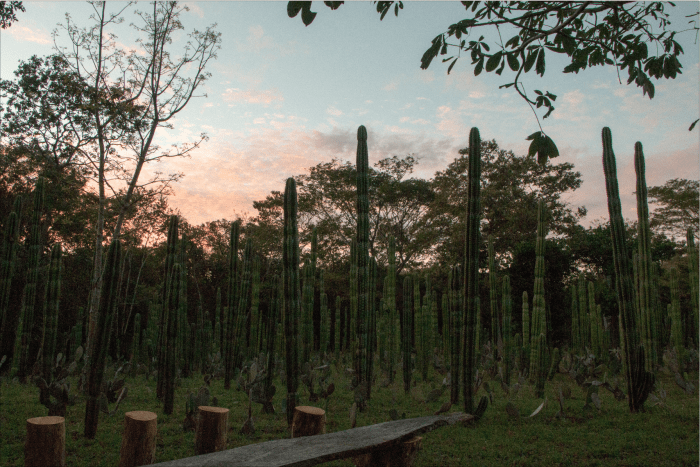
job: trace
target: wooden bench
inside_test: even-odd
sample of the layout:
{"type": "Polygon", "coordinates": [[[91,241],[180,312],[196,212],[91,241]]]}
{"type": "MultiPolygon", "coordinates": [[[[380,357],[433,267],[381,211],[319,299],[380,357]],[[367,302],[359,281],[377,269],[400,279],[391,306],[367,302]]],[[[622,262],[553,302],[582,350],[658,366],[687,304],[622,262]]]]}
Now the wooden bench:
{"type": "Polygon", "coordinates": [[[415,435],[431,431],[442,426],[471,421],[475,417],[462,413],[454,413],[446,415],[429,416],[392,421],[326,434],[296,438],[276,440],[252,444],[228,450],[154,464],[163,467],[202,467],[206,466],[229,467],[293,467],[311,466],[335,460],[361,456],[365,454],[376,454],[397,449],[403,442],[411,440],[415,435]]]}

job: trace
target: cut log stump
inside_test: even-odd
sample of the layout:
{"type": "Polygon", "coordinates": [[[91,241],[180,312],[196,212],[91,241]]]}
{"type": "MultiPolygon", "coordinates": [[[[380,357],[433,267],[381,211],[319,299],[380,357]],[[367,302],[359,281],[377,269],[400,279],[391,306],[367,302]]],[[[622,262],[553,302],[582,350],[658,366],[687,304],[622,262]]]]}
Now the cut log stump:
{"type": "Polygon", "coordinates": [[[226,449],[228,423],[228,417],[229,409],[220,407],[200,406],[196,424],[195,441],[195,455],[211,453],[226,449]]]}
{"type": "Polygon", "coordinates": [[[25,446],[25,467],[65,467],[66,463],[65,446],[65,421],[64,417],[56,416],[48,416],[26,419],[27,434],[25,446]]]}
{"type": "Polygon", "coordinates": [[[149,465],[155,462],[156,441],[157,427],[157,414],[149,411],[132,411],[125,413],[124,428],[120,453],[120,467],[133,467],[145,465],[149,465]]]}
{"type": "Polygon", "coordinates": [[[291,437],[296,438],[321,434],[325,434],[325,410],[316,407],[306,406],[297,406],[294,410],[293,422],[292,424],[291,437]]]}
{"type": "Polygon", "coordinates": [[[416,436],[406,441],[382,450],[376,450],[371,453],[358,456],[353,459],[356,467],[409,467],[411,466],[417,452],[421,447],[423,438],[419,436],[416,436]]]}

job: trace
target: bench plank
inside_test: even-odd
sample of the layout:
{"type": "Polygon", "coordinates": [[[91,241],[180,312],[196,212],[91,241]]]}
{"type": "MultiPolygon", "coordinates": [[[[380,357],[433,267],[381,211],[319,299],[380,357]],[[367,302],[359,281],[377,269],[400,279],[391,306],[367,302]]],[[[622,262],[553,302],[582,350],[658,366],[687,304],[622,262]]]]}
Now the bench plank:
{"type": "Polygon", "coordinates": [[[154,464],[163,467],[192,467],[196,466],[239,467],[305,467],[364,454],[409,440],[416,435],[434,430],[439,427],[472,420],[472,415],[461,413],[454,413],[446,415],[430,416],[392,421],[326,434],[297,438],[283,439],[251,444],[228,450],[154,464]]]}

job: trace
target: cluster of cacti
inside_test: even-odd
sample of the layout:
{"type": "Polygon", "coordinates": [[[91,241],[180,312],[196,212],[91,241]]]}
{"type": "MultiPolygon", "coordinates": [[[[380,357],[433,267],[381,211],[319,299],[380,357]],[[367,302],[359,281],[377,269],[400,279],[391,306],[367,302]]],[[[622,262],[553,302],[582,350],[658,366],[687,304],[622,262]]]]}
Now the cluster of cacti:
{"type": "Polygon", "coordinates": [[[547,374],[547,367],[546,363],[548,351],[547,344],[547,329],[544,294],[544,243],[545,235],[543,202],[541,198],[538,202],[538,221],[536,247],[535,279],[533,295],[531,333],[532,331],[532,340],[530,358],[530,380],[536,383],[536,397],[544,397],[544,385],[547,374]]]}
{"type": "Polygon", "coordinates": [[[280,310],[282,306],[283,293],[281,285],[282,280],[278,275],[273,279],[274,289],[277,292],[271,301],[266,326],[266,343],[267,371],[263,386],[266,397],[263,403],[263,413],[274,413],[274,408],[271,401],[276,389],[272,383],[274,372],[274,367],[275,337],[277,334],[277,322],[280,310]]]}
{"type": "Polygon", "coordinates": [[[41,237],[40,221],[44,207],[45,189],[45,178],[40,176],[36,182],[33,198],[33,207],[30,231],[27,277],[24,292],[20,329],[18,333],[19,345],[19,366],[17,375],[20,380],[25,380],[29,374],[34,363],[41,343],[41,329],[39,323],[43,323],[41,312],[36,306],[37,285],[39,278],[39,264],[43,245],[41,237]]]}
{"type": "Polygon", "coordinates": [[[309,361],[311,353],[314,348],[314,336],[313,319],[316,273],[317,241],[317,233],[316,228],[312,228],[312,234],[310,258],[305,264],[302,270],[303,279],[301,319],[301,345],[302,347],[301,362],[305,362],[309,361]]]}
{"type": "Polygon", "coordinates": [[[297,200],[296,183],[293,178],[288,178],[286,184],[284,198],[284,241],[283,246],[284,314],[286,357],[286,380],[287,390],[286,411],[288,426],[292,424],[297,391],[299,380],[299,365],[297,347],[297,341],[299,330],[299,320],[301,312],[299,266],[299,246],[297,220],[297,211],[298,207],[297,200]]]}
{"type": "Polygon", "coordinates": [[[480,192],[481,186],[481,142],[478,129],[475,127],[470,130],[469,143],[469,156],[466,235],[464,260],[465,268],[464,275],[465,285],[463,289],[464,297],[464,318],[462,322],[464,329],[464,346],[462,352],[462,386],[464,401],[464,412],[473,414],[476,408],[474,401],[474,380],[477,346],[477,317],[479,313],[479,256],[481,212],[480,192]]]}
{"type": "Polygon", "coordinates": [[[98,422],[98,406],[101,386],[104,374],[105,364],[108,349],[114,311],[118,294],[118,268],[121,257],[121,242],[113,239],[108,248],[106,264],[103,273],[103,287],[98,308],[96,334],[93,342],[90,347],[92,352],[88,360],[87,393],[84,434],[86,438],[91,439],[95,438],[98,422]]]}
{"type": "Polygon", "coordinates": [[[246,336],[249,330],[249,326],[250,320],[248,306],[252,276],[252,266],[253,260],[252,239],[247,237],[244,251],[241,272],[240,286],[238,290],[238,305],[236,309],[235,327],[233,332],[233,368],[242,368],[243,364],[243,356],[248,354],[248,350],[246,346],[246,336]]]}
{"type": "Polygon", "coordinates": [[[637,314],[634,307],[634,288],[627,250],[625,235],[624,221],[622,215],[617,179],[615,158],[612,146],[612,136],[609,128],[605,127],[602,132],[603,150],[603,161],[608,207],[610,218],[611,237],[613,241],[613,257],[615,269],[617,301],[619,308],[620,336],[627,387],[628,402],[631,412],[637,412],[642,409],[644,403],[652,389],[655,379],[653,374],[645,370],[647,355],[644,348],[640,343],[637,314]]]}

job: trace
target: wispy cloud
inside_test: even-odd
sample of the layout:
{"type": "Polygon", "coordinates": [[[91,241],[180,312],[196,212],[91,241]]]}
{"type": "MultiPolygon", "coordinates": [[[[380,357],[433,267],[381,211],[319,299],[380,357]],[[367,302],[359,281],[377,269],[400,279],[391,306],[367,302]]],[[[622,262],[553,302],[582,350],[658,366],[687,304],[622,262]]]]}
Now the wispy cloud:
{"type": "Polygon", "coordinates": [[[398,87],[398,83],[394,80],[393,80],[382,88],[383,89],[386,91],[393,91],[397,89],[398,87]]]}
{"type": "Polygon", "coordinates": [[[276,89],[271,89],[262,91],[252,90],[242,91],[236,88],[229,88],[222,96],[222,100],[230,102],[243,102],[268,105],[273,102],[278,101],[283,101],[284,99],[276,89]]]}
{"type": "Polygon", "coordinates": [[[335,116],[339,116],[343,114],[343,112],[332,105],[327,108],[326,112],[331,115],[335,116]]]}
{"type": "Polygon", "coordinates": [[[17,40],[20,41],[32,42],[44,45],[52,44],[51,36],[46,31],[40,30],[34,30],[20,24],[17,24],[3,31],[3,34],[9,34],[17,40]]]}

